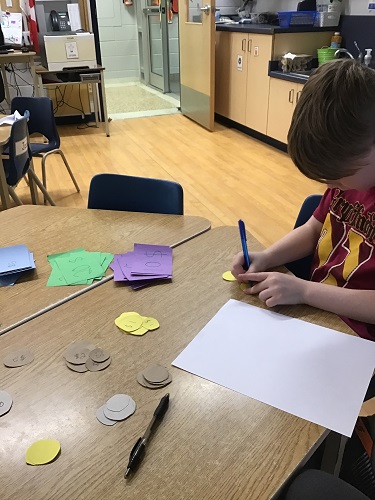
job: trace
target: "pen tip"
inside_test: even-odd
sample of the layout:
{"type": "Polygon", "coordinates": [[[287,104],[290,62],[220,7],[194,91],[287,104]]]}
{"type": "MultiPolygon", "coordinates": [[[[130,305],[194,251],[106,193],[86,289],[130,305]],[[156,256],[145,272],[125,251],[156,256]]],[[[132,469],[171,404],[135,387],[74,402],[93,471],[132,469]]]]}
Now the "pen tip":
{"type": "Polygon", "coordinates": [[[124,477],[127,478],[131,470],[132,469],[128,468],[127,469],[125,473],[124,477]]]}

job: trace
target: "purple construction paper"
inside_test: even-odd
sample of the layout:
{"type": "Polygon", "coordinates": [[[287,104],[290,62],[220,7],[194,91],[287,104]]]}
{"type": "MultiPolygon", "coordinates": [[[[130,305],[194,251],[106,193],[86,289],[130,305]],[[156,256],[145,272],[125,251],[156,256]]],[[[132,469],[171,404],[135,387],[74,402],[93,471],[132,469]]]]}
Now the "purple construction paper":
{"type": "Polygon", "coordinates": [[[140,276],[132,274],[133,262],[136,256],[133,252],[128,252],[125,254],[119,254],[118,261],[121,267],[121,269],[126,279],[133,282],[142,280],[153,279],[158,278],[159,279],[172,277],[168,274],[147,276],[141,275],[140,276]]]}
{"type": "Polygon", "coordinates": [[[165,276],[170,276],[172,273],[172,248],[168,246],[138,244],[134,244],[134,250],[132,258],[131,275],[150,276],[160,277],[165,276]]]}
{"type": "Polygon", "coordinates": [[[124,274],[122,270],[120,262],[120,258],[122,254],[115,254],[114,259],[110,265],[111,268],[114,272],[114,281],[127,281],[127,279],[124,274]]]}

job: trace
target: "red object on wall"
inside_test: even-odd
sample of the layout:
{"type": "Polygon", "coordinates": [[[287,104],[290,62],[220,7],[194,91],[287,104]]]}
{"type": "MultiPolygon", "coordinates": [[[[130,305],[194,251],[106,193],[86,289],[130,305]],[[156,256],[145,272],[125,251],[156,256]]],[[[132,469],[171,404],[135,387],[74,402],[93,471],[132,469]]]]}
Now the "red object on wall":
{"type": "Polygon", "coordinates": [[[172,8],[172,12],[177,14],[178,12],[178,0],[172,0],[171,3],[172,8]]]}

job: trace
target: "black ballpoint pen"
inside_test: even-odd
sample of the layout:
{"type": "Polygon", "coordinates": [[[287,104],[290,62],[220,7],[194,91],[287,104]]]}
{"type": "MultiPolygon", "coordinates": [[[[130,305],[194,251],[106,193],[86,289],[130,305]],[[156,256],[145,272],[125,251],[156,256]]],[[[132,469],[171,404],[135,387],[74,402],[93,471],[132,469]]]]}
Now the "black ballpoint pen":
{"type": "Polygon", "coordinates": [[[130,472],[134,472],[142,461],[147,443],[150,436],[155,427],[156,422],[160,422],[163,418],[169,406],[169,393],[167,393],[160,401],[155,411],[154,412],[153,417],[144,434],[142,437],[138,439],[130,453],[129,460],[124,476],[126,478],[129,476],[130,472]]]}

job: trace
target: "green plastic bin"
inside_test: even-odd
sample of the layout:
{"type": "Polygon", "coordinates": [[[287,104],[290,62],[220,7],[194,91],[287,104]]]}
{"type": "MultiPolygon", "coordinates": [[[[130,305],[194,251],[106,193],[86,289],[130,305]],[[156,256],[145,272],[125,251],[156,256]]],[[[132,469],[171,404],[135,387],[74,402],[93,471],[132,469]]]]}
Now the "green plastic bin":
{"type": "Polygon", "coordinates": [[[335,53],[337,50],[336,48],[324,47],[317,50],[318,56],[318,61],[319,65],[320,65],[328,61],[335,59],[335,53]]]}

